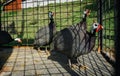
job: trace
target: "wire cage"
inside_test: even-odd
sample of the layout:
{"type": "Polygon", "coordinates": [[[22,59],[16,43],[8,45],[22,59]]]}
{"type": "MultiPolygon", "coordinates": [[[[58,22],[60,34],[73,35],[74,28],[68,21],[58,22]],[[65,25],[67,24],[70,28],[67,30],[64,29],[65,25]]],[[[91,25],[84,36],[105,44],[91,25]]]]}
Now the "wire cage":
{"type": "MultiPolygon", "coordinates": [[[[34,36],[37,30],[49,24],[48,13],[48,11],[51,11],[55,13],[54,18],[57,25],[57,31],[58,31],[64,28],[79,22],[81,20],[83,12],[86,8],[91,9],[94,7],[96,7],[95,2],[95,0],[86,0],[82,1],[78,0],[46,0],[39,0],[31,1],[33,0],[27,1],[28,0],[20,2],[13,3],[14,1],[13,2],[4,4],[1,18],[2,30],[6,30],[7,31],[11,34],[13,38],[18,37],[22,38],[23,42],[23,45],[32,45],[33,43],[34,36]],[[21,5],[21,7],[18,7],[17,5],[21,5]],[[16,8],[14,6],[16,5],[16,8]],[[9,7],[10,5],[11,7],[11,8],[9,7]]],[[[95,19],[97,15],[97,9],[95,8],[95,10],[93,10],[91,15],[88,21],[90,21],[89,24],[90,25],[92,21],[91,19],[95,19]]]]}
{"type": "MultiPolygon", "coordinates": [[[[116,32],[120,29],[118,27],[119,21],[119,20],[116,14],[118,14],[118,9],[116,12],[115,7],[115,1],[113,0],[1,0],[0,3],[0,31],[6,31],[11,35],[13,39],[16,38],[21,38],[22,40],[22,44],[20,45],[24,47],[16,48],[9,50],[9,48],[5,48],[5,50],[1,51],[1,46],[1,45],[0,44],[1,57],[5,59],[4,60],[0,59],[0,70],[1,68],[6,63],[4,62],[9,62],[7,57],[9,57],[13,55],[10,53],[13,53],[15,61],[13,64],[16,65],[18,60],[18,64],[19,62],[19,58],[24,60],[20,60],[21,61],[25,64],[24,67],[28,66],[29,67],[26,63],[29,61],[31,64],[31,60],[36,61],[36,63],[39,62],[42,59],[43,61],[45,63],[51,64],[46,61],[44,61],[45,57],[44,55],[43,56],[43,60],[42,58],[42,54],[46,55],[45,52],[46,48],[45,50],[38,50],[33,49],[33,47],[34,40],[36,32],[40,29],[46,26],[50,23],[48,12],[51,11],[55,14],[54,15],[53,17],[55,22],[57,31],[59,31],[72,25],[74,26],[82,20],[84,10],[86,9],[90,9],[91,10],[90,14],[87,18],[87,31],[90,31],[91,29],[92,24],[94,20],[101,24],[103,26],[103,30],[99,32],[96,35],[96,41],[95,46],[93,50],[94,52],[94,50],[99,52],[100,51],[102,53],[92,52],[84,56],[79,57],[79,59],[83,64],[87,64],[92,68],[84,70],[84,75],[97,75],[95,76],[104,75],[108,75],[113,76],[114,70],[114,66],[108,64],[104,57],[106,57],[108,61],[116,63],[117,59],[115,61],[115,54],[119,49],[119,32],[116,32]],[[41,54],[36,54],[42,51],[41,54]],[[32,47],[25,47],[27,46],[32,46],[32,47]],[[117,46],[114,45],[116,44],[117,46]],[[117,51],[114,50],[116,49],[117,51]],[[22,56],[23,58],[20,57],[22,56]],[[39,61],[38,60],[40,57],[39,61]],[[30,61],[28,60],[31,59],[30,61]]],[[[10,42],[10,43],[3,45],[2,46],[14,46],[18,45],[14,42],[10,42]]],[[[41,69],[36,69],[37,66],[42,67],[38,64],[33,64],[35,68],[35,70],[39,70],[41,69]]],[[[82,74],[79,75],[83,75],[83,70],[76,71],[82,74]]],[[[20,66],[15,66],[13,69],[16,67],[18,68],[22,66],[20,62],[20,66]]],[[[24,69],[24,71],[23,69],[24,75],[28,70],[24,69]]],[[[119,53],[117,53],[118,57],[120,56],[119,53]]],[[[59,57],[55,57],[59,60],[60,62],[59,57]]],[[[47,66],[45,69],[49,70],[47,66]]],[[[64,68],[66,66],[62,66],[59,68],[63,67],[64,68]]],[[[12,69],[12,75],[14,71],[12,69]]],[[[63,56],[62,62],[63,61],[64,57],[63,56]]],[[[6,71],[7,70],[3,70],[3,72],[6,71]]],[[[62,57],[61,55],[60,53],[60,57],[62,57]]],[[[35,72],[36,76],[37,72],[35,72]]],[[[46,60],[49,59],[48,57],[46,60]]],[[[7,63],[10,64],[11,66],[11,63],[7,63]]],[[[48,74],[52,75],[51,73],[48,74]]],[[[50,47],[50,45],[47,46],[50,47]]],[[[13,57],[12,60],[13,62],[13,57]]],[[[65,74],[60,74],[63,75],[65,74]]]]}
{"type": "MultiPolygon", "coordinates": [[[[114,0],[8,0],[4,2],[2,2],[1,13],[1,18],[0,22],[1,26],[1,30],[3,30],[8,31],[13,38],[20,37],[23,41],[22,45],[33,45],[34,37],[37,30],[49,24],[48,12],[50,11],[54,12],[54,19],[56,24],[57,30],[58,31],[62,30],[62,29],[75,24],[79,22],[82,18],[83,11],[86,9],[90,9],[91,10],[91,14],[88,19],[87,17],[87,21],[88,27],[87,25],[87,30],[90,31],[91,23],[92,25],[94,19],[104,26],[104,30],[100,32],[97,36],[98,38],[96,43],[97,47],[100,45],[100,50],[102,49],[107,53],[111,55],[109,56],[114,56],[114,29],[115,31],[114,26],[115,25],[114,18],[114,0]]],[[[6,45],[9,46],[13,46],[16,44],[12,43],[10,43],[6,45]]]]}
{"type": "Polygon", "coordinates": [[[99,19],[100,23],[104,26],[104,30],[100,33],[101,37],[100,35],[101,38],[100,39],[103,52],[107,54],[106,55],[112,59],[114,62],[115,60],[115,46],[114,48],[115,42],[115,23],[114,19],[115,21],[114,7],[114,1],[112,0],[100,0],[100,2],[99,2],[101,7],[100,8],[100,12],[99,17],[102,17],[100,18],[99,19]]]}

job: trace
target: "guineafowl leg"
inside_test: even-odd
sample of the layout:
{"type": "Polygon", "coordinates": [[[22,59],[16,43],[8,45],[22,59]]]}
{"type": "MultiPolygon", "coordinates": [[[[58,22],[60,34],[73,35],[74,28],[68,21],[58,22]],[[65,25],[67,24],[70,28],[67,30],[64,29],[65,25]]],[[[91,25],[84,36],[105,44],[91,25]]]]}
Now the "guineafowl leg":
{"type": "Polygon", "coordinates": [[[38,46],[36,45],[34,45],[33,49],[38,50],[38,46]]]}
{"type": "Polygon", "coordinates": [[[46,45],[45,50],[46,54],[49,56],[50,56],[50,52],[48,50],[46,45]]]}
{"type": "Polygon", "coordinates": [[[38,45],[34,45],[33,49],[38,50],[36,51],[41,51],[40,47],[38,45]]]}
{"type": "Polygon", "coordinates": [[[38,46],[38,51],[42,52],[41,51],[41,48],[39,47],[38,46]]]}
{"type": "Polygon", "coordinates": [[[72,64],[70,59],[68,59],[68,64],[71,69],[73,67],[71,66],[72,64]]]}
{"type": "Polygon", "coordinates": [[[69,58],[68,60],[68,64],[71,69],[74,68],[76,68],[76,61],[73,59],[69,58]]]}
{"type": "Polygon", "coordinates": [[[73,59],[68,59],[69,67],[72,69],[78,69],[76,68],[80,69],[84,69],[82,70],[89,68],[87,66],[80,64],[80,60],[79,62],[78,58],[71,58],[73,59]]]}

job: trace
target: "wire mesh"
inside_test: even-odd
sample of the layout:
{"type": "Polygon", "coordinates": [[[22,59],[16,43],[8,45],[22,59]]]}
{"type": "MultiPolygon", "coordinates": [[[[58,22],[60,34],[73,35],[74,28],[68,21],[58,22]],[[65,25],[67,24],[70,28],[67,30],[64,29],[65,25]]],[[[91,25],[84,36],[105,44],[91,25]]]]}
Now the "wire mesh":
{"type": "Polygon", "coordinates": [[[102,12],[101,16],[102,16],[101,22],[104,27],[102,40],[103,51],[107,54],[108,54],[108,57],[109,55],[111,59],[114,59],[115,57],[115,52],[114,45],[115,41],[114,43],[115,39],[114,40],[115,35],[115,25],[114,18],[115,20],[114,11],[114,1],[112,0],[101,0],[102,6],[101,5],[102,9],[102,10],[101,14],[102,12]]]}
{"type": "MultiPolygon", "coordinates": [[[[50,21],[48,17],[48,12],[50,11],[54,12],[54,19],[56,24],[57,30],[58,31],[62,30],[62,29],[67,27],[71,25],[74,25],[79,22],[82,18],[83,11],[86,9],[90,9],[91,10],[91,14],[87,20],[87,25],[88,23],[87,29],[89,32],[93,20],[97,20],[98,22],[104,26],[104,30],[101,32],[100,33],[100,41],[98,38],[96,44],[97,45],[101,42],[100,44],[103,49],[104,50],[112,55],[113,52],[114,54],[114,24],[114,1],[112,0],[33,0],[12,0],[4,2],[1,11],[1,30],[3,30],[8,31],[13,38],[20,37],[23,41],[22,45],[33,45],[34,38],[36,33],[39,29],[48,25],[50,21]]],[[[6,45],[12,46],[16,45],[14,43],[11,43],[6,45]]]]}
{"type": "MultiPolygon", "coordinates": [[[[33,43],[34,38],[36,31],[45,26],[49,24],[48,11],[51,11],[55,13],[54,17],[57,29],[57,31],[61,31],[60,30],[71,25],[73,25],[79,22],[82,18],[83,11],[86,9],[90,9],[92,10],[91,15],[88,19],[88,25],[91,25],[93,20],[94,19],[98,19],[96,18],[97,14],[97,10],[96,5],[97,7],[96,0],[33,0],[25,0],[21,2],[19,1],[21,0],[15,0],[16,2],[13,1],[7,4],[3,4],[4,11],[2,11],[1,22],[2,26],[2,30],[5,30],[9,32],[13,38],[19,37],[22,38],[23,42],[22,46],[23,45],[32,45],[33,43]],[[21,5],[21,8],[17,6],[20,5],[21,5]],[[16,8],[14,7],[15,5],[16,7],[16,8]],[[12,7],[9,7],[10,6],[12,7]]],[[[12,42],[11,44],[7,44],[10,45],[14,45],[12,42]]],[[[91,26],[88,26],[88,31],[90,27],[91,26]]]]}

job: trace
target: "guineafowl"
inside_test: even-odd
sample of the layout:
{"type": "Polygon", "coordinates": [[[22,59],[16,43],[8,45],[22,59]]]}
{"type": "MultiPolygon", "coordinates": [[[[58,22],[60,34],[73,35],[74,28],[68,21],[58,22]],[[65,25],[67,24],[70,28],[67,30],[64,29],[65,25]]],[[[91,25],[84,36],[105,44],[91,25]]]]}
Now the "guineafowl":
{"type": "Polygon", "coordinates": [[[72,64],[78,63],[77,58],[82,55],[89,53],[93,48],[95,46],[95,42],[96,36],[95,38],[95,33],[102,29],[102,26],[101,25],[97,23],[93,23],[93,25],[91,31],[92,32],[88,32],[86,28],[87,24],[86,26],[86,18],[89,14],[90,11],[88,10],[87,9],[84,13],[82,21],[79,21],[81,22],[77,24],[64,29],[58,32],[53,39],[53,47],[52,51],[56,51],[61,53],[67,56],[68,58],[69,66],[72,67],[72,64]]]}
{"type": "Polygon", "coordinates": [[[18,41],[16,42],[22,43],[22,40],[19,38],[17,38],[13,39],[9,33],[5,31],[0,31],[0,45],[7,44],[13,41],[18,41]]]}
{"type": "Polygon", "coordinates": [[[55,25],[53,17],[54,13],[53,12],[49,11],[48,15],[49,15],[50,22],[49,25],[42,28],[37,31],[35,37],[33,45],[34,43],[34,49],[37,49],[38,51],[39,46],[45,46],[50,44],[56,31],[56,25],[55,25]]]}

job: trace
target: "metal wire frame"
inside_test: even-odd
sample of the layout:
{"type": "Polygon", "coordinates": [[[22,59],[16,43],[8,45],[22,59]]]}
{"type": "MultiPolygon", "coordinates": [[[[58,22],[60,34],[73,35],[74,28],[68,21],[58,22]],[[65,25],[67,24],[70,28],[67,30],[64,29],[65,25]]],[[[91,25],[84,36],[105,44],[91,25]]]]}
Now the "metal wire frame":
{"type": "MultiPolygon", "coordinates": [[[[12,11],[2,11],[1,22],[2,26],[2,30],[6,30],[7,31],[11,34],[13,38],[19,37],[22,38],[23,42],[22,46],[23,45],[31,45],[33,44],[34,36],[36,32],[38,29],[43,27],[47,25],[48,25],[49,21],[48,16],[48,11],[53,11],[55,14],[54,18],[57,25],[57,31],[58,31],[64,28],[70,26],[68,25],[73,25],[77,23],[81,20],[83,12],[86,8],[88,9],[92,9],[97,6],[93,4],[97,3],[96,2],[96,0],[82,0],[84,1],[78,0],[76,1],[72,0],[69,2],[71,0],[53,0],[48,1],[42,0],[44,1],[39,0],[35,0],[35,1],[28,2],[30,1],[24,1],[22,4],[24,8],[23,8],[20,10],[14,11],[13,9],[9,9],[9,8],[7,9],[12,11]],[[14,27],[16,31],[15,33],[11,33],[10,31],[12,27],[10,27],[10,25],[13,21],[14,23],[14,27]],[[27,8],[31,3],[32,7],[27,8]],[[51,2],[52,1],[52,4],[51,2]],[[49,5],[46,5],[47,4],[49,5]]],[[[93,14],[89,17],[92,19],[96,18],[97,14],[97,11],[95,10],[93,10],[93,14]]],[[[91,21],[87,23],[90,25],[91,25],[91,22],[93,21],[91,21]]],[[[7,44],[10,45],[14,46],[14,44],[7,44]]],[[[88,26],[88,30],[89,28],[91,26],[88,26]]],[[[18,2],[17,4],[19,4],[18,2]]]]}
{"type": "Polygon", "coordinates": [[[106,53],[112,60],[115,60],[115,47],[114,49],[115,45],[114,47],[115,39],[115,26],[114,28],[115,24],[114,19],[115,19],[114,8],[114,1],[112,0],[98,0],[98,20],[100,23],[101,24],[104,26],[104,30],[99,33],[99,36],[100,40],[99,38],[100,43],[99,44],[101,48],[101,50],[104,50],[102,52],[106,53]]]}
{"type": "MultiPolygon", "coordinates": [[[[87,21],[88,21],[88,25],[90,25],[92,24],[92,20],[97,19],[99,23],[103,25],[104,27],[104,31],[101,31],[98,36],[99,38],[97,41],[96,45],[100,45],[100,48],[108,52],[115,52],[111,49],[114,49],[114,24],[114,10],[113,12],[114,6],[114,1],[112,0],[82,0],[84,1],[78,0],[76,1],[72,0],[69,2],[67,2],[71,0],[47,0],[48,1],[42,0],[44,1],[38,0],[34,0],[36,1],[26,1],[22,2],[23,9],[15,11],[13,9],[9,9],[9,8],[7,9],[12,11],[3,11],[1,10],[0,12],[2,12],[0,21],[2,25],[1,28],[1,30],[5,30],[9,32],[13,38],[19,37],[22,38],[23,42],[22,46],[23,45],[33,45],[34,36],[37,30],[49,24],[48,11],[51,11],[55,13],[54,18],[57,25],[57,31],[59,31],[64,28],[77,23],[80,21],[84,10],[87,9],[91,9],[91,14],[87,21]],[[11,27],[10,24],[14,24],[15,25],[11,27]],[[27,7],[31,4],[32,7],[27,7]],[[106,48],[110,49],[112,50],[107,50],[106,48]],[[64,3],[62,2],[64,1],[64,3]]],[[[13,46],[15,45],[13,44],[7,44],[13,46]]],[[[90,27],[91,26],[88,26],[88,31],[90,27]]],[[[16,3],[19,4],[21,3],[16,3]]]]}

